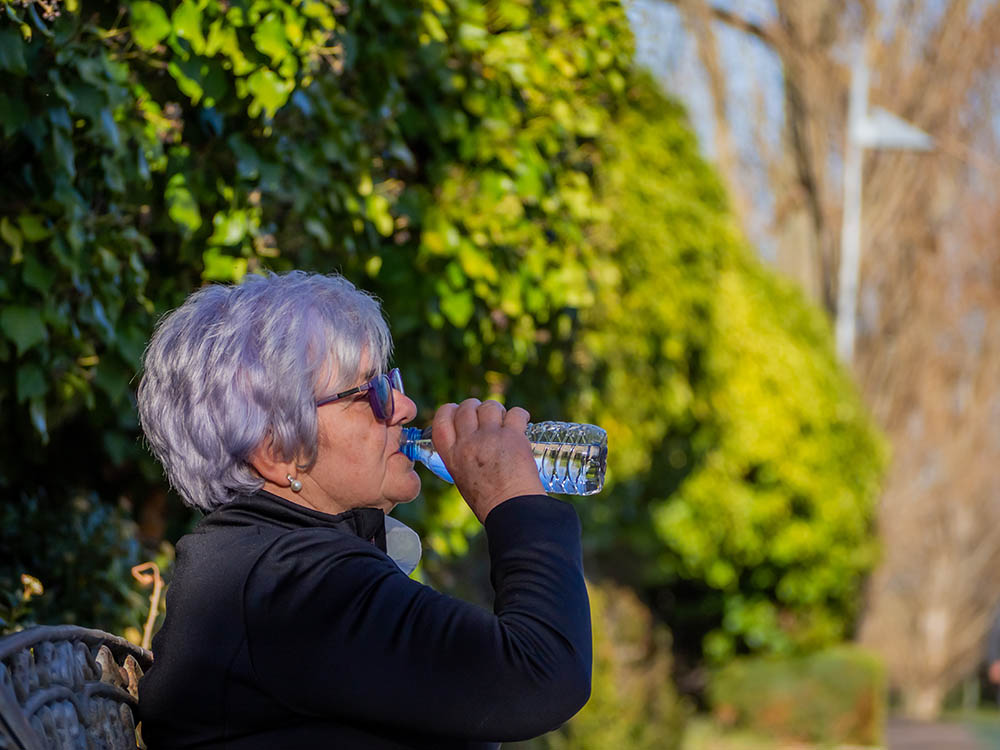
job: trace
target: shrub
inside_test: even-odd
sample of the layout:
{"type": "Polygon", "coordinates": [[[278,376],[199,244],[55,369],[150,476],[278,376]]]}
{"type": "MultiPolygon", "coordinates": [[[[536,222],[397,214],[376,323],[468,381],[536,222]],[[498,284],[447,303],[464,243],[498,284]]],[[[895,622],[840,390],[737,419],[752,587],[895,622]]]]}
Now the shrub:
{"type": "Polygon", "coordinates": [[[887,690],[884,666],[874,654],[852,646],[843,646],[796,658],[750,657],[738,659],[713,673],[709,693],[714,715],[723,724],[748,728],[782,738],[813,742],[882,745],[886,712],[887,690]]]}
{"type": "Polygon", "coordinates": [[[631,750],[669,750],[680,747],[688,708],[675,691],[671,678],[670,635],[663,626],[655,623],[650,612],[629,589],[609,583],[589,585],[594,637],[594,668],[591,698],[585,707],[561,730],[545,737],[548,750],[604,750],[608,748],[627,748],[631,750]]]}

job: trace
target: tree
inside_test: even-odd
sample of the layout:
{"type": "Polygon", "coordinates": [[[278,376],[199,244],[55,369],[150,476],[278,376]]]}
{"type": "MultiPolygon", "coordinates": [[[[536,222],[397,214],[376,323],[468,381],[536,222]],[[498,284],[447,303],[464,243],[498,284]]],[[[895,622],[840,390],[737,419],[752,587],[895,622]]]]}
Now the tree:
{"type": "MultiPolygon", "coordinates": [[[[725,191],[698,151],[682,110],[632,66],[631,35],[618,2],[500,3],[371,1],[342,6],[313,0],[177,0],[166,5],[136,0],[118,9],[99,3],[68,4],[55,22],[0,26],[0,67],[7,83],[0,162],[14,179],[0,188],[0,225],[12,260],[3,277],[3,403],[11,418],[2,467],[6,490],[25,500],[46,494],[59,508],[83,490],[130,498],[141,508],[160,502],[162,479],[138,443],[131,388],[144,341],[156,317],[204,281],[232,281],[263,268],[338,270],[383,299],[410,391],[425,408],[469,394],[526,404],[536,416],[597,421],[611,432],[612,474],[606,496],[581,503],[593,557],[659,602],[694,657],[724,658],[735,650],[795,650],[835,640],[849,627],[857,585],[873,559],[870,518],[881,463],[879,441],[831,354],[829,328],[796,292],[759,267],[732,221],[725,191]]],[[[477,525],[454,490],[428,482],[424,501],[398,511],[424,532],[431,576],[442,558],[464,554],[477,525]]]]}
{"type": "Polygon", "coordinates": [[[727,177],[735,184],[762,173],[774,206],[770,230],[778,245],[778,261],[834,315],[841,207],[839,163],[844,136],[849,78],[844,60],[854,44],[866,51],[874,77],[871,102],[901,115],[933,136],[938,148],[931,156],[871,151],[865,162],[860,338],[854,371],[873,413],[892,441],[894,460],[881,503],[879,525],[886,554],[871,583],[861,637],[882,652],[908,711],[924,718],[936,714],[949,687],[975,666],[1000,593],[991,576],[1000,547],[993,530],[998,486],[989,468],[1000,444],[986,423],[994,419],[996,395],[994,330],[998,313],[992,236],[985,229],[998,210],[991,184],[997,175],[998,154],[990,106],[996,102],[997,37],[1000,8],[996,3],[794,3],[777,0],[754,18],[698,3],[702,13],[767,44],[781,63],[784,110],[779,148],[767,148],[762,129],[756,132],[761,165],[742,162],[727,177]]]}

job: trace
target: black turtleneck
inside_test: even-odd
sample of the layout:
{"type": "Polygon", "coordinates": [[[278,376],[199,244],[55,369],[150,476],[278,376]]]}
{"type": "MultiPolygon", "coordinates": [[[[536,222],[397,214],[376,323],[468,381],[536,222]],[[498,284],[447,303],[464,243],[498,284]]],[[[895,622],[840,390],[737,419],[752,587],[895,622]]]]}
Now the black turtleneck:
{"type": "Polygon", "coordinates": [[[311,510],[262,491],[213,511],[179,543],[164,625],[153,640],[154,664],[140,683],[139,708],[143,736],[149,750],[190,747],[247,750],[310,748],[483,748],[540,735],[566,721],[589,696],[591,657],[589,606],[582,571],[579,521],[570,505],[546,496],[517,497],[495,508],[485,521],[495,596],[494,612],[442,595],[404,575],[385,553],[384,515],[378,509],[358,509],[334,516],[311,510]]]}

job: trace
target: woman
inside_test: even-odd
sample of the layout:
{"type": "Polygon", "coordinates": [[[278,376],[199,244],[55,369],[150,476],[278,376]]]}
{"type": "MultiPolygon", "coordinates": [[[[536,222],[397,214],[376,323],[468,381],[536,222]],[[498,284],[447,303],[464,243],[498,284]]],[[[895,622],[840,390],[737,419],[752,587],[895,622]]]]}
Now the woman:
{"type": "Polygon", "coordinates": [[[537,736],[569,719],[589,696],[591,659],[589,609],[582,571],[578,518],[570,506],[544,495],[525,434],[527,412],[473,399],[440,407],[433,420],[434,441],[466,502],[487,530],[495,595],[494,613],[443,595],[407,577],[413,565],[393,561],[396,522],[385,517],[396,504],[416,498],[421,485],[412,463],[399,451],[401,428],[417,415],[398,370],[386,371],[392,342],[377,302],[341,277],[294,273],[248,278],[242,285],[204,287],[161,321],[148,346],[137,400],[147,441],[185,502],[208,513],[194,531],[179,541],[164,625],[152,642],[156,662],[140,683],[139,710],[145,742],[149,748],[477,748],[537,736]]]}

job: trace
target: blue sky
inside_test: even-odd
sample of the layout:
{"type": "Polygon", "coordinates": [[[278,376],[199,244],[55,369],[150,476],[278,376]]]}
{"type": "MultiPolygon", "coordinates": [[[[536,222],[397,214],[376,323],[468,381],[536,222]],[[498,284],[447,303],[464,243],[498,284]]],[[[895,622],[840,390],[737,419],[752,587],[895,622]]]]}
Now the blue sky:
{"type": "MultiPolygon", "coordinates": [[[[764,258],[773,260],[773,242],[769,236],[767,224],[772,211],[773,199],[763,174],[754,133],[756,128],[771,147],[777,148],[780,138],[783,109],[781,64],[776,55],[760,40],[720,22],[714,22],[714,29],[728,84],[727,115],[741,162],[751,166],[750,184],[745,193],[755,198],[754,220],[748,228],[750,236],[764,258]]],[[[714,160],[714,126],[707,77],[698,60],[696,46],[685,30],[679,9],[667,0],[633,0],[625,5],[636,39],[637,62],[651,70],[669,93],[679,98],[686,106],[705,155],[714,160]]],[[[774,18],[774,9],[770,0],[716,0],[714,6],[732,10],[748,20],[763,23],[774,18]]]]}

